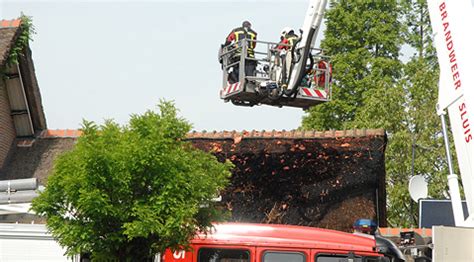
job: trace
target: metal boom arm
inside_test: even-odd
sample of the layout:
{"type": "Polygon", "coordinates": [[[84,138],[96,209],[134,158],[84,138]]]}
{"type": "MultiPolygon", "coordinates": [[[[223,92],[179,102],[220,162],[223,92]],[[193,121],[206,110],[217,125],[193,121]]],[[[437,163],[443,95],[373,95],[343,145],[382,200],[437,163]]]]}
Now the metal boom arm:
{"type": "Polygon", "coordinates": [[[324,14],[326,6],[327,0],[310,0],[305,19],[302,29],[302,35],[299,42],[295,49],[295,53],[297,54],[299,58],[293,65],[288,83],[288,90],[287,95],[290,95],[296,92],[303,78],[306,73],[306,64],[308,59],[310,55],[310,51],[313,46],[320,28],[324,14]]]}

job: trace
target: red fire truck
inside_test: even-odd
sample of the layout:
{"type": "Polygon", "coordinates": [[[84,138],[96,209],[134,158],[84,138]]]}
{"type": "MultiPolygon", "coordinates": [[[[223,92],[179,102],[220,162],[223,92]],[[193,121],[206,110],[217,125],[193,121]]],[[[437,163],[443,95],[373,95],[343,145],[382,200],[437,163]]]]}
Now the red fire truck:
{"type": "Polygon", "coordinates": [[[354,234],[324,229],[300,226],[260,224],[230,223],[216,224],[214,228],[209,234],[198,234],[191,242],[191,249],[187,251],[183,250],[173,251],[168,249],[161,259],[165,262],[175,261],[186,262],[319,262],[337,262],[342,261],[351,262],[404,261],[403,256],[393,243],[381,237],[364,234],[354,234]]]}

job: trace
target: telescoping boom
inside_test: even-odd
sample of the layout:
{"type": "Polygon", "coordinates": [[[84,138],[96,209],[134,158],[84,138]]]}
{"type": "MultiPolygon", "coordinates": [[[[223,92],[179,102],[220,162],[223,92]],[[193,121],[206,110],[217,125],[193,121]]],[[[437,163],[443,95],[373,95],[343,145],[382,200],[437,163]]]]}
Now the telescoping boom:
{"type": "Polygon", "coordinates": [[[311,0],[306,14],[304,23],[302,29],[302,34],[301,38],[296,47],[295,54],[300,58],[293,65],[289,78],[288,90],[291,90],[286,94],[290,95],[293,93],[297,92],[303,78],[307,72],[306,67],[308,59],[310,59],[310,52],[312,47],[313,47],[322,22],[326,6],[326,0],[311,0]]]}

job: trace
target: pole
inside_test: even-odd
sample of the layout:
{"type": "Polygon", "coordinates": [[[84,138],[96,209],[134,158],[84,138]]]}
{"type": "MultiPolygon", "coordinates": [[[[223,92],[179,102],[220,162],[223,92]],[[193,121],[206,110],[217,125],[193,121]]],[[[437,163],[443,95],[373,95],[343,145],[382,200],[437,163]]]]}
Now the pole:
{"type": "Polygon", "coordinates": [[[464,215],[459,188],[458,178],[456,174],[454,174],[450,150],[449,146],[449,142],[446,124],[445,115],[444,110],[440,115],[441,119],[443,136],[444,140],[448,165],[449,172],[448,179],[448,183],[451,199],[453,214],[456,226],[462,226],[464,222],[464,215]]]}

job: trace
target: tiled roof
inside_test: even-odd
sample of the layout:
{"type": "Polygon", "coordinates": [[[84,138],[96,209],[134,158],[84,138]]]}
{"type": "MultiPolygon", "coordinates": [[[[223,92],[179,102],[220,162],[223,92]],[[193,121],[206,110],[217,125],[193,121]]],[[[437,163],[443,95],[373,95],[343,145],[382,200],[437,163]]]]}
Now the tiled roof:
{"type": "Polygon", "coordinates": [[[17,19],[13,20],[1,20],[0,23],[0,66],[4,65],[4,64],[17,37],[19,33],[19,25],[21,24],[21,20],[20,19],[17,19]]]}
{"type": "MultiPolygon", "coordinates": [[[[240,138],[244,139],[249,138],[266,138],[270,139],[277,138],[298,139],[305,138],[311,139],[312,138],[334,138],[355,137],[378,136],[384,136],[386,132],[382,129],[355,129],[351,130],[310,131],[303,131],[295,130],[287,131],[283,130],[279,131],[275,130],[269,131],[264,130],[260,131],[255,130],[249,131],[210,131],[212,132],[203,131],[199,132],[195,131],[188,133],[187,138],[190,139],[229,139],[240,138]]],[[[82,133],[80,130],[68,129],[59,129],[53,130],[49,129],[43,131],[40,136],[41,138],[79,137],[82,133]]]]}

